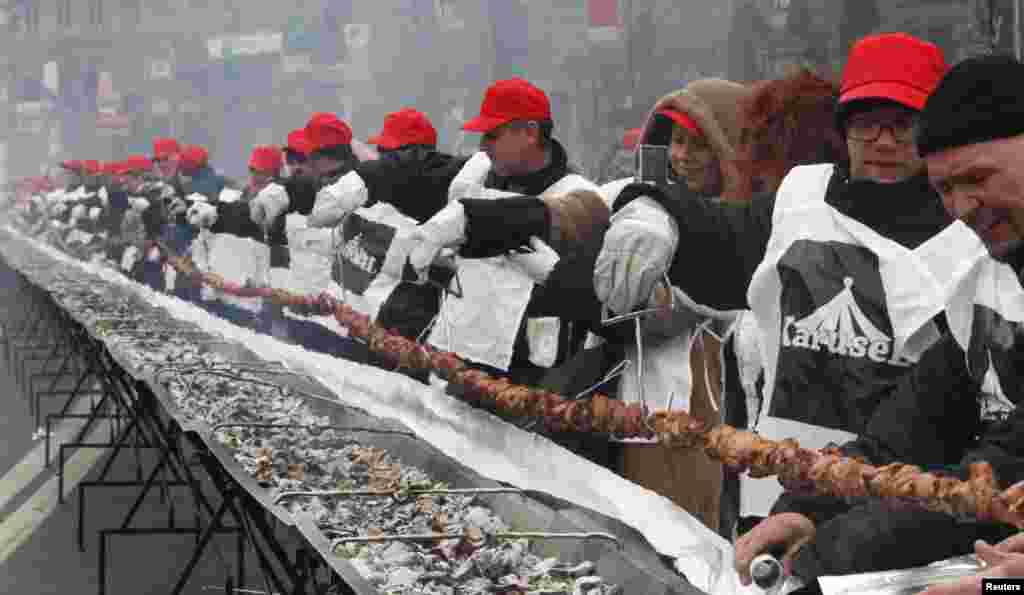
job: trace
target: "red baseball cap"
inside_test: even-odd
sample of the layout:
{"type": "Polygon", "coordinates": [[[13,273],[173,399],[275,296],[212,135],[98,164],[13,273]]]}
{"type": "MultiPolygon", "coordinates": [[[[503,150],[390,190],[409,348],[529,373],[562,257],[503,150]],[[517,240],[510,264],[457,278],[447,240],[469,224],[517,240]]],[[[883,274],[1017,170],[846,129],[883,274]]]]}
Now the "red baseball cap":
{"type": "Polygon", "coordinates": [[[63,169],[74,172],[81,172],[84,166],[82,161],[78,160],[68,160],[64,161],[60,164],[63,169]]]}
{"type": "Polygon", "coordinates": [[[671,108],[664,108],[655,113],[667,117],[677,124],[685,128],[690,132],[700,137],[704,137],[704,133],[696,121],[688,113],[671,108]]]}
{"type": "Polygon", "coordinates": [[[172,138],[162,138],[158,137],[153,140],[153,159],[155,160],[168,158],[172,157],[180,152],[180,148],[177,141],[172,138]]]}
{"type": "Polygon", "coordinates": [[[143,155],[131,155],[123,162],[124,166],[124,173],[141,173],[152,169],[152,163],[150,159],[143,155]]]}
{"type": "Polygon", "coordinates": [[[435,146],[437,142],[437,132],[426,115],[412,108],[406,108],[389,114],[385,118],[382,132],[367,139],[368,143],[375,145],[385,150],[391,150],[410,145],[420,145],[435,146]]]}
{"type": "Polygon", "coordinates": [[[639,143],[642,132],[642,128],[633,128],[625,131],[622,142],[624,148],[628,150],[634,150],[639,143]]]}
{"type": "Polygon", "coordinates": [[[464,124],[463,129],[467,131],[486,133],[500,126],[513,121],[542,121],[551,119],[551,111],[549,99],[543,91],[520,77],[496,82],[487,89],[480,111],[480,115],[464,124]]]}
{"type": "Polygon", "coordinates": [[[102,169],[102,173],[108,175],[118,175],[122,172],[123,162],[113,161],[104,164],[102,169]]]}
{"type": "Polygon", "coordinates": [[[920,111],[948,69],[943,52],[938,46],[904,33],[887,33],[866,37],[855,43],[851,49],[843,72],[839,101],[840,105],[856,100],[867,99],[886,99],[920,111]]]}
{"type": "Polygon", "coordinates": [[[273,146],[256,146],[253,150],[249,162],[249,169],[264,173],[271,173],[278,176],[283,164],[283,157],[280,148],[273,146]]]}
{"type": "Polygon", "coordinates": [[[350,126],[332,113],[319,112],[313,115],[305,127],[305,135],[311,146],[312,151],[316,151],[337,146],[350,145],[352,140],[352,132],[350,126]]]}
{"type": "Polygon", "coordinates": [[[287,150],[305,156],[309,156],[312,152],[312,145],[308,139],[304,129],[297,129],[289,133],[287,137],[287,150]]]}
{"type": "Polygon", "coordinates": [[[194,172],[208,164],[208,151],[200,146],[190,145],[184,148],[181,153],[179,159],[179,168],[186,173],[194,172]]]}
{"type": "Polygon", "coordinates": [[[103,172],[103,167],[101,163],[97,160],[84,160],[83,163],[83,169],[87,174],[92,175],[97,175],[103,172]]]}

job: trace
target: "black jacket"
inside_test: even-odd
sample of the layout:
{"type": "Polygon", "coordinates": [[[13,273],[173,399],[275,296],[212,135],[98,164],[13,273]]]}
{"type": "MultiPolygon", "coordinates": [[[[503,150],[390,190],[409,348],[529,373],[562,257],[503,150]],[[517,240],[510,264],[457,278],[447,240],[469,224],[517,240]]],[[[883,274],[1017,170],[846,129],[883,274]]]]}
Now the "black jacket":
{"type": "Polygon", "coordinates": [[[368,188],[369,200],[365,206],[380,202],[390,203],[401,212],[421,223],[426,221],[443,208],[447,203],[449,186],[468,159],[430,150],[399,152],[395,157],[362,162],[355,169],[368,188]]]}

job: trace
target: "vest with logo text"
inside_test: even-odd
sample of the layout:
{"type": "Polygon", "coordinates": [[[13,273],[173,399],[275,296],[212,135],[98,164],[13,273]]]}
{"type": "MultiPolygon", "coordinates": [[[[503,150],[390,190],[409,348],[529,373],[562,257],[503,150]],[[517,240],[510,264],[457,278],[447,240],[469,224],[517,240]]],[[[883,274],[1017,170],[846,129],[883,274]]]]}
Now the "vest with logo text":
{"type": "MultiPolygon", "coordinates": [[[[754,430],[772,440],[795,438],[805,447],[819,448],[852,440],[862,431],[874,409],[940,335],[932,318],[943,310],[950,294],[950,284],[929,266],[941,245],[936,235],[912,251],[826,204],[825,197],[834,168],[833,164],[794,167],[778,189],[767,251],[748,288],[748,299],[758,328],[765,371],[764,402],[754,430]]],[[[776,479],[744,479],[741,497],[742,514],[765,515],[782,489],[776,479]]]]}
{"type": "Polygon", "coordinates": [[[1024,399],[1024,287],[1019,274],[1007,264],[991,258],[978,235],[958,221],[942,234],[944,251],[932,260],[936,267],[952,262],[958,263],[951,273],[956,286],[946,310],[951,333],[966,353],[968,371],[982,387],[981,414],[988,422],[1004,418],[1024,399]]]}

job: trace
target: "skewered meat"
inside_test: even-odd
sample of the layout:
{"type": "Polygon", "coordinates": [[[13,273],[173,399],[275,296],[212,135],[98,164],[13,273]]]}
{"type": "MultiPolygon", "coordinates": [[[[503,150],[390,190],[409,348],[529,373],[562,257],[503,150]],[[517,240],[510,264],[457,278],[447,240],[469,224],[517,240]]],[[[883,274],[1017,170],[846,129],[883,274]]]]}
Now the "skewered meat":
{"type": "MultiPolygon", "coordinates": [[[[771,441],[751,432],[722,425],[711,426],[680,411],[658,411],[649,416],[640,403],[625,404],[597,393],[584,400],[572,401],[543,390],[511,384],[507,379],[495,379],[482,371],[469,368],[455,354],[421,346],[373,323],[370,318],[324,294],[316,297],[292,295],[285,291],[262,288],[260,294],[280,304],[305,309],[313,313],[333,316],[353,337],[366,341],[371,349],[393,364],[418,371],[434,371],[457,387],[460,399],[515,417],[532,416],[540,419],[551,432],[599,432],[621,437],[649,437],[655,434],[661,443],[678,448],[699,448],[735,470],[748,472],[753,478],[777,475],[788,488],[806,489],[847,498],[871,496],[960,516],[970,515],[980,520],[997,520],[1024,528],[1024,481],[999,494],[991,466],[985,463],[972,464],[968,481],[923,472],[916,466],[897,464],[876,467],[846,456],[836,447],[815,451],[803,448],[795,440],[771,441]]],[[[215,274],[200,273],[201,280],[214,288],[231,292],[245,291],[215,274]]],[[[189,260],[171,257],[168,262],[188,275],[196,271],[189,260]]]]}

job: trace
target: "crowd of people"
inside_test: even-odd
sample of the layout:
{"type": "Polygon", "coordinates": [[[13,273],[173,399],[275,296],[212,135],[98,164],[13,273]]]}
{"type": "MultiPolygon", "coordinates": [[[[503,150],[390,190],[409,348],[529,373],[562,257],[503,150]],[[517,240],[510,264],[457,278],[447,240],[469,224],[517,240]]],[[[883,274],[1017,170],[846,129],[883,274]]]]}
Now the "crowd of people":
{"type": "MultiPolygon", "coordinates": [[[[749,85],[720,79],[697,80],[658,99],[641,127],[627,132],[615,179],[590,180],[576,172],[558,137],[547,94],[524,79],[500,80],[487,89],[479,114],[463,127],[481,135],[480,151],[468,158],[443,154],[432,122],[412,107],[389,114],[367,152],[337,115],[317,112],[278,146],[254,146],[245,183],[217,175],[205,149],[158,137],[151,156],[131,156],[120,162],[65,161],[61,180],[29,179],[12,185],[13,204],[25,224],[68,252],[111,263],[132,278],[250,328],[327,353],[373,364],[376,356],[326,322],[174,277],[164,257],[187,256],[196,266],[247,283],[317,293],[327,291],[405,337],[445,349],[497,377],[571,396],[594,390],[654,409],[684,408],[707,420],[752,428],[770,439],[798,438],[877,465],[900,463],[960,476],[971,461],[990,461],[1003,488],[1024,478],[1024,423],[1015,406],[1024,395],[1024,100],[1017,87],[1024,65],[1008,57],[975,58],[949,68],[939,47],[903,33],[864,37],[852,47],[839,84],[805,70],[749,85]],[[632,156],[643,147],[667,147],[668,171],[637,177],[632,156]]],[[[736,571],[749,583],[749,563],[761,553],[777,554],[813,593],[819,576],[918,566],[976,550],[996,576],[1024,576],[1024,542],[1003,527],[883,503],[816,496],[799,485],[785,485],[765,516],[746,517],[739,506],[742,481],[701,454],[612,441],[588,435],[556,435],[551,439],[676,501],[736,544],[736,571]],[[715,485],[713,492],[695,497],[695,485],[715,485]]],[[[934,593],[980,593],[980,578],[935,588],[934,593]]]]}

